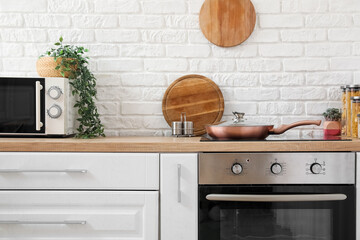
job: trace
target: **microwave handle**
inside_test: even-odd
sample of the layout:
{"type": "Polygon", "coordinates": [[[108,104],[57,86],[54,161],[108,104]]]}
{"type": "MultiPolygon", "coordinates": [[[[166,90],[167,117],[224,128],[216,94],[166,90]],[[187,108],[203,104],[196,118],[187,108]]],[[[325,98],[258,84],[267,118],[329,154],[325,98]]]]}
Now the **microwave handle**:
{"type": "Polygon", "coordinates": [[[206,197],[207,200],[214,201],[221,201],[244,202],[302,202],[325,201],[341,201],[347,199],[347,196],[344,194],[303,194],[281,195],[245,195],[239,194],[241,195],[227,194],[208,194],[206,197]]]}
{"type": "Polygon", "coordinates": [[[35,109],[36,119],[36,131],[40,131],[43,126],[43,124],[41,121],[41,91],[43,88],[43,87],[40,83],[40,81],[36,81],[35,84],[35,101],[36,107],[35,105],[36,111],[35,109]]]}

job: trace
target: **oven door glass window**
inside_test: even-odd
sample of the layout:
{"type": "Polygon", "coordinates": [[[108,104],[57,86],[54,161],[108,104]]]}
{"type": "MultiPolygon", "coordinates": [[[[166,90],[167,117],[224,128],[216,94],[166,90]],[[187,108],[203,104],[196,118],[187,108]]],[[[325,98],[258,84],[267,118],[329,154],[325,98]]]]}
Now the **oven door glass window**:
{"type": "Polygon", "coordinates": [[[301,240],[333,240],[333,228],[332,224],[333,218],[331,209],[220,209],[219,219],[217,219],[220,223],[220,240],[256,240],[260,239],[281,240],[290,240],[294,239],[301,240]]]}
{"type": "MultiPolygon", "coordinates": [[[[36,81],[39,81],[44,88],[45,79],[23,78],[0,78],[0,133],[6,134],[23,133],[45,133],[44,126],[40,131],[36,131],[36,106],[35,102],[36,92],[36,86],[35,88],[36,81]]],[[[42,90],[40,96],[40,101],[41,105],[39,110],[41,114],[40,119],[44,123],[45,114],[44,110],[45,104],[45,97],[44,90],[42,90]]]]}
{"type": "Polygon", "coordinates": [[[340,186],[333,187],[329,186],[323,187],[317,186],[257,187],[232,187],[226,186],[200,187],[199,196],[200,201],[199,218],[199,240],[346,240],[355,240],[355,190],[354,186],[340,186]],[[347,195],[345,200],[323,201],[296,201],[274,202],[238,201],[212,201],[205,198],[210,194],[225,195],[229,194],[234,195],[257,195],[261,194],[277,196],[303,194],[309,196],[316,194],[334,194],[334,193],[347,195]]]}

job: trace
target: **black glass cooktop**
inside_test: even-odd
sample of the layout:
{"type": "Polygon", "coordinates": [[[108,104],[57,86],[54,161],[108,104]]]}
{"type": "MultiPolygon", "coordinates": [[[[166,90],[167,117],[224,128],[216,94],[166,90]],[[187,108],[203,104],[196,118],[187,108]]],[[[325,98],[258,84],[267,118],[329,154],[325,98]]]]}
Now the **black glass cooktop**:
{"type": "Polygon", "coordinates": [[[200,140],[201,142],[214,141],[228,141],[232,142],[245,141],[352,141],[352,139],[339,136],[309,136],[299,137],[289,136],[273,135],[268,137],[264,140],[240,140],[228,139],[230,140],[224,139],[219,139],[213,138],[208,135],[203,135],[200,140]]]}

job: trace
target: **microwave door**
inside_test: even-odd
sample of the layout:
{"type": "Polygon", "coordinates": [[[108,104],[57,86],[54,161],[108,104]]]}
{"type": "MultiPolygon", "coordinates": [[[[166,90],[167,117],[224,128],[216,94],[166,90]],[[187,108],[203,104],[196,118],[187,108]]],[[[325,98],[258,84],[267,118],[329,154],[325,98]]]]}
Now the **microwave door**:
{"type": "Polygon", "coordinates": [[[40,89],[44,84],[44,79],[14,78],[0,78],[0,134],[41,134],[45,133],[44,127],[40,127],[44,121],[45,115],[43,110],[45,106],[44,101],[45,95],[44,90],[40,89]]]}

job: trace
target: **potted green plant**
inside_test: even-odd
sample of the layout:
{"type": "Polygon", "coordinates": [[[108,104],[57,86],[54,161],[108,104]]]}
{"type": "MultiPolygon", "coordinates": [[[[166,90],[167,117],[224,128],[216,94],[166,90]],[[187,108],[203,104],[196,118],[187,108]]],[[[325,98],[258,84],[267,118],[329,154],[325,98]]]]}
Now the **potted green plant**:
{"type": "Polygon", "coordinates": [[[101,122],[95,102],[97,92],[96,87],[96,79],[92,72],[88,69],[88,57],[84,56],[84,54],[89,51],[83,47],[68,45],[63,45],[63,38],[60,37],[59,41],[55,43],[56,48],[52,48],[46,52],[46,54],[40,56],[37,65],[37,69],[42,69],[42,72],[38,72],[40,76],[47,77],[65,77],[69,78],[72,89],[72,94],[77,97],[74,107],[78,109],[79,118],[77,119],[79,123],[77,130],[76,137],[81,138],[92,138],[100,136],[105,136],[104,131],[104,127],[101,122]],[[48,66],[42,66],[43,63],[48,66]],[[49,74],[45,75],[47,71],[49,74]]]}
{"type": "Polygon", "coordinates": [[[324,130],[324,135],[336,136],[340,135],[341,131],[341,112],[339,109],[335,108],[328,108],[323,114],[325,121],[323,126],[324,130]]]}

